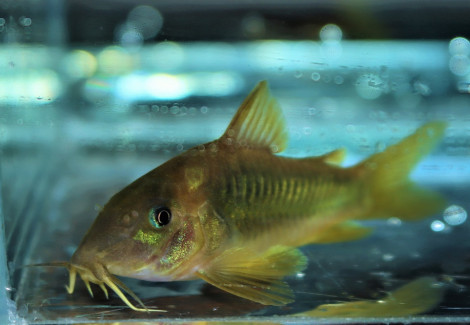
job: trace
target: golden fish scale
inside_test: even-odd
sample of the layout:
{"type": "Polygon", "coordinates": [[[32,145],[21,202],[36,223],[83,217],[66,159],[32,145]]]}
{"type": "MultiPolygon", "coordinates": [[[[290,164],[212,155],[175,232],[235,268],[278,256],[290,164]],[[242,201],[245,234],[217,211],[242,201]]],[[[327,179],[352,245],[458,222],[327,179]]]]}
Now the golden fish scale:
{"type": "Polygon", "coordinates": [[[316,159],[297,159],[274,156],[266,150],[257,150],[243,149],[232,152],[221,147],[217,153],[205,161],[208,165],[206,169],[209,179],[206,195],[218,216],[222,218],[227,225],[229,233],[233,235],[237,234],[243,239],[255,239],[259,237],[268,236],[288,230],[297,231],[301,236],[301,228],[318,224],[313,221],[317,217],[333,217],[342,211],[351,207],[361,205],[362,201],[359,196],[362,183],[354,180],[358,178],[352,170],[328,165],[316,159]]]}

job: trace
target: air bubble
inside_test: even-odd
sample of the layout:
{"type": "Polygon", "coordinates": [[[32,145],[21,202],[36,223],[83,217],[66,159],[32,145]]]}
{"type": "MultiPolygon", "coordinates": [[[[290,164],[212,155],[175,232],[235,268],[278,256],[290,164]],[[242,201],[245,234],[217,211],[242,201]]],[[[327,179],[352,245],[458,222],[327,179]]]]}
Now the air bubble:
{"type": "Polygon", "coordinates": [[[6,22],[7,21],[3,18],[0,18],[0,26],[4,26],[6,22]]]}
{"type": "Polygon", "coordinates": [[[320,39],[323,41],[340,41],[342,38],[342,31],[339,26],[338,26],[334,24],[328,24],[324,26],[323,26],[320,31],[320,39]]]}
{"type": "Polygon", "coordinates": [[[303,75],[304,74],[300,71],[296,71],[294,75],[295,78],[300,79],[303,75]]]}
{"type": "Polygon", "coordinates": [[[321,77],[320,73],[316,72],[313,72],[311,75],[311,79],[314,81],[319,81],[321,77]]]}
{"type": "Polygon", "coordinates": [[[171,107],[170,110],[171,114],[175,115],[180,113],[180,107],[179,107],[175,105],[171,107]]]}
{"type": "Polygon", "coordinates": [[[205,114],[208,113],[208,109],[209,110],[207,106],[202,106],[200,109],[201,113],[205,114]]]}
{"type": "Polygon", "coordinates": [[[369,99],[371,100],[380,97],[383,92],[383,82],[381,78],[377,75],[373,74],[364,74],[359,77],[356,82],[356,90],[359,96],[365,99],[369,99]]]}
{"type": "Polygon", "coordinates": [[[470,43],[467,38],[461,37],[456,37],[450,41],[449,44],[449,51],[451,55],[466,55],[470,54],[470,43]]]}
{"type": "Polygon", "coordinates": [[[19,22],[21,26],[27,27],[31,26],[32,22],[32,19],[27,17],[22,16],[22,17],[19,18],[19,22]]]}
{"type": "Polygon", "coordinates": [[[463,224],[466,221],[467,217],[467,213],[465,209],[459,206],[455,205],[452,205],[445,209],[445,210],[443,214],[443,217],[446,223],[452,226],[455,226],[463,224]]]}
{"type": "Polygon", "coordinates": [[[338,75],[334,77],[334,83],[338,85],[339,85],[343,84],[344,80],[344,78],[342,76],[338,75]]]}
{"type": "Polygon", "coordinates": [[[458,76],[464,76],[470,72],[470,60],[466,55],[458,54],[453,56],[452,57],[449,62],[449,68],[453,74],[457,75],[458,76]]]}

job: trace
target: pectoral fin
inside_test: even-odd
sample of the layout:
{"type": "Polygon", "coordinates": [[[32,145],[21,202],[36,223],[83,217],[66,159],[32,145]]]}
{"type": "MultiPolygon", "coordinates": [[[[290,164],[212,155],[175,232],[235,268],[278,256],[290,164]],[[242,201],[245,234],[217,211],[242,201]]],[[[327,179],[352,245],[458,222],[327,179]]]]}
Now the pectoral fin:
{"type": "Polygon", "coordinates": [[[298,272],[304,268],[306,264],[306,258],[299,250],[286,247],[276,246],[261,254],[257,253],[253,250],[248,248],[235,248],[227,250],[215,259],[208,268],[198,272],[198,276],[218,288],[238,296],[266,305],[283,305],[293,301],[293,293],[289,286],[282,279],[284,276],[298,272]]]}

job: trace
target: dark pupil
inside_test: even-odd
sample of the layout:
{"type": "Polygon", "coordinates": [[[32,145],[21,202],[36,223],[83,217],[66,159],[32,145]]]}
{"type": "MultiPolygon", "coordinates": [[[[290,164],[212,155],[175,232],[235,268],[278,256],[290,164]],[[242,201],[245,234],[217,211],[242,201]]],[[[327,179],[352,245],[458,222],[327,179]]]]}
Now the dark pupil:
{"type": "Polygon", "coordinates": [[[170,222],[171,218],[171,211],[165,208],[161,208],[156,211],[156,220],[159,226],[164,226],[168,224],[170,222]]]}

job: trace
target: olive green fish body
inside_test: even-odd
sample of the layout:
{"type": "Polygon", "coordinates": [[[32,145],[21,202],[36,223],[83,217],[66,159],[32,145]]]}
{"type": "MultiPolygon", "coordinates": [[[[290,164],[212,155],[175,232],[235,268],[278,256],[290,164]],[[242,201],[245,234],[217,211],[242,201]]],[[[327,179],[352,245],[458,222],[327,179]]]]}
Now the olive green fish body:
{"type": "Polygon", "coordinates": [[[97,283],[107,294],[106,286],[110,288],[133,310],[142,310],[129,302],[122,290],[141,302],[114,274],[152,281],[188,280],[200,278],[221,289],[247,299],[269,305],[283,305],[293,300],[293,292],[282,279],[303,269],[307,261],[297,247],[312,243],[328,243],[359,239],[371,232],[356,221],[378,218],[398,217],[404,220],[417,220],[438,212],[446,203],[439,194],[419,187],[408,179],[409,171],[441,140],[446,124],[439,122],[428,123],[400,142],[352,167],[344,168],[339,166],[344,156],[344,150],[337,150],[323,156],[297,159],[276,155],[287,147],[287,128],[278,103],[271,95],[265,82],[261,82],[245,99],[220,139],[195,147],[163,164],[140,178],[115,195],[102,210],[72,257],[71,263],[56,264],[68,266],[70,274],[69,294],[73,291],[76,274],[80,275],[91,292],[89,283],[97,283]]]}
{"type": "MultiPolygon", "coordinates": [[[[223,155],[223,158],[212,171],[213,175],[209,179],[216,180],[206,186],[208,201],[214,209],[214,213],[220,217],[226,225],[233,240],[237,242],[256,241],[265,238],[278,238],[277,244],[292,246],[299,246],[300,228],[309,233],[308,238],[301,238],[305,243],[314,241],[315,233],[321,231],[322,227],[343,221],[342,217],[346,211],[355,211],[364,208],[365,203],[362,188],[365,182],[361,182],[353,171],[330,165],[317,159],[297,159],[275,156],[268,151],[245,149],[233,154],[223,155]]],[[[266,243],[270,247],[273,243],[268,239],[266,243]]],[[[221,150],[228,150],[222,146],[221,150]]]]}

